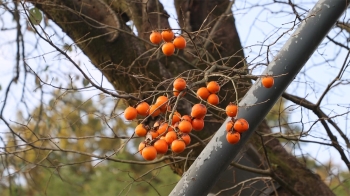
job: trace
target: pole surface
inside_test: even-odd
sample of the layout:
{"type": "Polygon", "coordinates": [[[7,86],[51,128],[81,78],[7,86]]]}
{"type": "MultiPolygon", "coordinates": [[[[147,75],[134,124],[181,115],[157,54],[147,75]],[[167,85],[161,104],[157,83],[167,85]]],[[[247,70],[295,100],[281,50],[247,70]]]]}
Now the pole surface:
{"type": "Polygon", "coordinates": [[[285,44],[278,54],[265,70],[263,75],[267,74],[281,77],[275,77],[275,83],[273,87],[269,89],[262,87],[260,78],[255,82],[244,97],[239,104],[239,111],[237,117],[246,119],[249,123],[250,127],[248,131],[242,134],[240,142],[234,145],[229,144],[226,140],[226,132],[225,130],[226,124],[230,119],[228,118],[219,129],[214,136],[181,179],[169,195],[203,196],[207,195],[222,173],[227,169],[229,165],[245,144],[253,133],[255,128],[259,125],[284,91],[293,80],[298,73],[338,19],[346,9],[349,3],[347,0],[320,0],[310,12],[306,19],[301,24],[285,44]]]}

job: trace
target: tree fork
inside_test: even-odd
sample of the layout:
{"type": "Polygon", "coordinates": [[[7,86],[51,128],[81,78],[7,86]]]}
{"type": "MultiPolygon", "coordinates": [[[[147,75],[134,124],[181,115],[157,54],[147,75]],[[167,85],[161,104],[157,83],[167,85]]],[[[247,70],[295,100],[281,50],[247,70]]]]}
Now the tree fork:
{"type": "Polygon", "coordinates": [[[317,47],[347,7],[350,2],[344,1],[320,0],[314,7],[306,18],[286,43],[272,62],[271,61],[263,74],[281,76],[275,78],[275,85],[269,89],[262,87],[260,78],[251,88],[239,104],[239,112],[236,118],[244,118],[249,122],[250,126],[249,130],[243,134],[241,140],[238,144],[234,145],[229,144],[226,140],[226,134],[225,127],[230,118],[225,121],[205,148],[181,179],[170,194],[173,195],[204,195],[208,194],[212,187],[226,169],[248,140],[253,133],[253,130],[261,123],[268,112],[307,61],[317,47]]]}

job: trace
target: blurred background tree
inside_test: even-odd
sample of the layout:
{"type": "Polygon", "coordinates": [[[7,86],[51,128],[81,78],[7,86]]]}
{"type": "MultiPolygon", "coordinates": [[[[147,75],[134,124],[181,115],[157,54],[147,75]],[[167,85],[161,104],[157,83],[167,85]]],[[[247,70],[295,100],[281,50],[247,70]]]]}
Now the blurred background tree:
{"type": "MultiPolygon", "coordinates": [[[[16,172],[5,178],[8,183],[2,184],[3,193],[11,195],[114,195],[127,193],[133,195],[153,195],[158,194],[165,195],[170,192],[179,177],[174,174],[169,167],[161,163],[149,165],[134,165],[95,159],[89,153],[98,152],[105,154],[114,153],[111,149],[118,149],[117,158],[126,160],[143,159],[139,156],[135,155],[138,144],[141,140],[136,138],[127,143],[128,148],[119,149],[123,140],[115,140],[114,135],[124,135],[124,142],[128,137],[128,130],[133,129],[135,123],[127,124],[120,118],[108,119],[108,125],[103,120],[106,113],[123,112],[124,105],[107,98],[101,93],[96,103],[91,98],[83,101],[81,93],[56,90],[52,96],[57,98],[49,100],[49,105],[42,104],[33,110],[29,124],[16,126],[12,129],[27,141],[42,148],[34,150],[31,146],[21,147],[21,141],[11,140],[12,136],[8,134],[6,139],[7,153],[14,156],[8,156],[6,160],[6,167],[1,168],[2,173],[10,168],[16,172]],[[44,149],[56,146],[59,150],[55,151],[44,149]],[[117,107],[112,107],[114,102],[117,107]]],[[[18,121],[26,121],[19,112],[18,121]]]]}

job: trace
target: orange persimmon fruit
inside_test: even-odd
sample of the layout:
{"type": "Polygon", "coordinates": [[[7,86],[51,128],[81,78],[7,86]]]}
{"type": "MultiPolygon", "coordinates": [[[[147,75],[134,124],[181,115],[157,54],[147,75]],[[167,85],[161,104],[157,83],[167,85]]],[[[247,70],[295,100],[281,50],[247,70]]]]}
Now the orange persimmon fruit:
{"type": "Polygon", "coordinates": [[[142,150],[146,147],[146,143],[147,142],[143,141],[139,144],[138,148],[138,152],[142,155],[142,150]]]}
{"type": "Polygon", "coordinates": [[[226,136],[227,141],[231,144],[235,144],[239,142],[240,138],[240,134],[237,132],[235,132],[231,133],[233,132],[228,132],[226,136]]]}
{"type": "Polygon", "coordinates": [[[155,149],[156,149],[158,154],[165,154],[168,150],[168,144],[164,139],[161,139],[157,140],[154,144],[155,149]]]}
{"type": "Polygon", "coordinates": [[[156,31],[152,31],[152,33],[150,35],[150,41],[154,44],[159,44],[162,40],[162,36],[160,32],[156,31]]]}
{"type": "Polygon", "coordinates": [[[151,130],[147,133],[151,134],[152,138],[153,139],[157,138],[159,135],[159,133],[155,130],[151,129],[153,130],[151,130]]]}
{"type": "Polygon", "coordinates": [[[266,88],[271,88],[274,84],[274,78],[271,76],[265,76],[263,77],[262,77],[261,81],[263,86],[266,88]]]}
{"type": "Polygon", "coordinates": [[[215,81],[212,81],[207,84],[207,88],[210,93],[215,94],[219,92],[220,88],[219,84],[215,81]]]}
{"type": "Polygon", "coordinates": [[[126,120],[132,120],[136,118],[137,116],[137,110],[133,107],[130,106],[126,108],[124,112],[124,116],[126,120]]]}
{"type": "Polygon", "coordinates": [[[228,104],[230,105],[227,105],[225,109],[227,116],[231,117],[235,117],[237,114],[238,109],[237,105],[236,105],[232,103],[228,104]]]}
{"type": "Polygon", "coordinates": [[[207,100],[208,96],[209,98],[210,93],[206,87],[202,87],[198,89],[196,94],[198,94],[196,95],[204,100],[207,100]]]}
{"type": "Polygon", "coordinates": [[[179,130],[184,133],[190,133],[192,130],[192,126],[191,122],[190,122],[186,120],[183,120],[179,123],[178,128],[179,130]]]}
{"type": "Polygon", "coordinates": [[[175,50],[175,47],[173,43],[169,42],[165,43],[162,45],[162,51],[164,55],[169,56],[173,55],[175,50]]]}
{"type": "Polygon", "coordinates": [[[149,113],[149,109],[150,107],[148,103],[146,102],[142,102],[136,106],[136,109],[138,114],[143,116],[147,116],[149,113]]]}
{"type": "Polygon", "coordinates": [[[186,146],[185,142],[182,140],[177,139],[175,140],[171,143],[171,150],[175,153],[179,153],[183,152],[186,146]]]}
{"type": "MultiPolygon", "coordinates": [[[[177,90],[178,89],[173,88],[173,94],[175,97],[180,96],[178,95],[182,92],[177,90]]],[[[186,93],[185,91],[183,92],[181,97],[184,97],[186,93]]]]}
{"type": "Polygon", "coordinates": [[[245,119],[241,118],[237,120],[236,120],[234,124],[234,130],[238,131],[236,132],[242,133],[248,130],[249,128],[249,124],[245,119]]]}
{"type": "Polygon", "coordinates": [[[206,106],[205,106],[202,104],[195,104],[192,108],[191,112],[191,116],[195,118],[202,119],[200,118],[204,118],[207,112],[207,110],[206,106]]]}
{"type": "Polygon", "coordinates": [[[181,114],[179,112],[175,111],[172,117],[172,123],[173,125],[181,120],[181,114]]]}
{"type": "Polygon", "coordinates": [[[140,137],[142,137],[146,136],[148,130],[146,128],[144,124],[140,124],[136,126],[135,130],[135,134],[140,137]]]}
{"type": "Polygon", "coordinates": [[[174,33],[171,31],[173,30],[167,29],[163,31],[162,31],[161,35],[163,40],[166,42],[171,42],[174,38],[174,33]]]}
{"type": "Polygon", "coordinates": [[[181,36],[176,37],[173,41],[173,45],[174,43],[175,48],[180,49],[184,49],[186,46],[186,40],[181,36]]]}
{"type": "Polygon", "coordinates": [[[181,139],[185,142],[186,146],[190,144],[191,140],[191,138],[189,134],[183,133],[181,135],[181,139]]]}
{"type": "Polygon", "coordinates": [[[202,119],[194,118],[192,121],[192,129],[196,131],[201,131],[204,127],[204,119],[202,119]]]}
{"type": "Polygon", "coordinates": [[[219,102],[219,98],[217,94],[210,94],[208,98],[207,97],[207,102],[213,105],[217,105],[219,102]]]}
{"type": "Polygon", "coordinates": [[[185,120],[190,122],[191,124],[192,122],[192,118],[188,115],[183,115],[181,118],[181,120],[185,120]]]}
{"type": "Polygon", "coordinates": [[[155,104],[153,105],[151,105],[149,110],[149,114],[153,117],[158,116],[160,113],[160,109],[158,108],[159,106],[155,104]]]}
{"type": "Polygon", "coordinates": [[[146,160],[150,161],[155,159],[157,155],[157,151],[155,147],[153,146],[148,146],[144,148],[143,147],[142,153],[142,157],[146,160]]]}
{"type": "Polygon", "coordinates": [[[156,100],[155,106],[156,105],[160,106],[160,109],[166,110],[167,106],[168,106],[167,101],[168,103],[168,97],[164,96],[159,96],[156,100]]]}
{"type": "Polygon", "coordinates": [[[226,131],[229,132],[231,131],[234,125],[235,124],[231,121],[229,121],[226,125],[226,131]]]}
{"type": "Polygon", "coordinates": [[[177,133],[174,131],[170,131],[172,132],[168,132],[165,136],[165,138],[166,142],[170,145],[173,141],[177,139],[177,133]]]}
{"type": "Polygon", "coordinates": [[[173,129],[171,126],[168,126],[168,123],[164,122],[166,123],[162,123],[159,127],[157,131],[159,135],[164,135],[165,132],[169,132],[174,130],[173,129]]]}
{"type": "Polygon", "coordinates": [[[173,84],[173,88],[177,90],[177,91],[181,91],[185,89],[186,87],[186,81],[182,78],[178,78],[174,80],[173,84]]]}

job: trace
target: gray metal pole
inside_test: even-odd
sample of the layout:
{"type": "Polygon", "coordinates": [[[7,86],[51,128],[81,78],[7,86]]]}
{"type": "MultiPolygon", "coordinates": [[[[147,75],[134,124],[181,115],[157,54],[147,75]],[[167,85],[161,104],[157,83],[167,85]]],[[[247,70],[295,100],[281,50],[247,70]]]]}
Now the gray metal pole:
{"type": "Polygon", "coordinates": [[[269,89],[262,87],[260,79],[256,81],[239,104],[239,112],[237,117],[246,119],[249,123],[250,127],[248,131],[242,134],[241,142],[233,146],[226,141],[226,134],[225,127],[229,119],[226,119],[225,123],[221,126],[212,139],[174,188],[170,195],[202,196],[208,194],[212,187],[219,178],[221,173],[225,171],[231,162],[246,143],[252,134],[254,130],[262,121],[278,99],[301,69],[329,31],[350,3],[346,0],[320,0],[310,12],[306,20],[304,20],[283,47],[278,54],[265,70],[263,74],[276,75],[284,75],[275,79],[275,83],[273,87],[269,89]]]}

